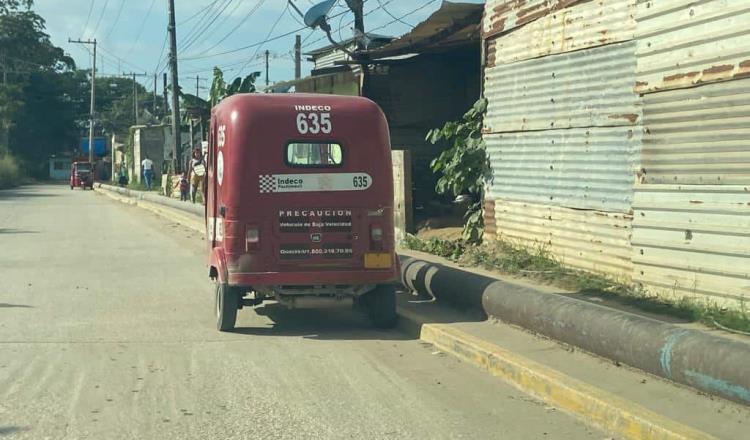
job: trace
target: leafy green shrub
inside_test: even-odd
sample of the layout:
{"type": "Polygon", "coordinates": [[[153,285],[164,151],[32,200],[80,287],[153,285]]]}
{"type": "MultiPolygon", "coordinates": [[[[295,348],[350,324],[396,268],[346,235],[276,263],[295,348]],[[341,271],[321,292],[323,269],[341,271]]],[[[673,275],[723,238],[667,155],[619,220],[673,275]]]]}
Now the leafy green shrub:
{"type": "Polygon", "coordinates": [[[463,237],[468,243],[481,243],[484,227],[482,202],[485,182],[491,177],[491,171],[490,164],[482,134],[483,117],[487,108],[487,100],[483,98],[476,102],[461,120],[447,122],[442,128],[430,130],[425,139],[433,145],[443,141],[448,143],[448,147],[436,158],[431,162],[432,172],[441,174],[435,189],[440,194],[450,194],[457,196],[468,194],[474,196],[475,201],[469,208],[465,216],[465,222],[463,237]]]}

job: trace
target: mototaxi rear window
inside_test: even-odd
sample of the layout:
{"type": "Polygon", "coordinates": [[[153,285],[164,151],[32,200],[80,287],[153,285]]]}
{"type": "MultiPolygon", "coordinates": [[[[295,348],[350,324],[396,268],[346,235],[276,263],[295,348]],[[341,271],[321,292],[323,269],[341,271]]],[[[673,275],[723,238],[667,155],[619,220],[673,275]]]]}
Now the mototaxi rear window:
{"type": "Polygon", "coordinates": [[[285,160],[288,166],[306,168],[318,168],[337,167],[342,165],[343,161],[343,149],[341,145],[337,143],[327,142],[291,142],[286,145],[285,160]]]}

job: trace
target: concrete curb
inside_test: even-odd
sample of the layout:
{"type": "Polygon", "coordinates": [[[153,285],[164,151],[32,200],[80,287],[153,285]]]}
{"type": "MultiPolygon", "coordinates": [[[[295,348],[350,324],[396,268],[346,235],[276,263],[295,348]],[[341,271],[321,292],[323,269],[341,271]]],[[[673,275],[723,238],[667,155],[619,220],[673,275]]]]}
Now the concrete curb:
{"type": "Polygon", "coordinates": [[[750,344],[707,332],[686,328],[564,296],[541,292],[529,287],[417,259],[402,259],[402,278],[404,285],[415,291],[425,293],[458,307],[473,307],[482,310],[488,315],[598,355],[682,384],[747,405],[750,404],[750,375],[746,373],[750,361],[750,344]]]}
{"type": "Polygon", "coordinates": [[[176,201],[157,195],[112,186],[104,184],[98,184],[94,187],[101,193],[112,199],[128,204],[138,206],[153,213],[181,224],[201,234],[205,234],[205,226],[203,218],[203,207],[176,201]]]}
{"type": "MultiPolygon", "coordinates": [[[[750,359],[750,345],[703,332],[681,328],[673,325],[562,296],[541,292],[528,287],[417,259],[402,257],[402,278],[404,285],[415,291],[426,293],[458,308],[474,308],[482,310],[487,314],[559,341],[573,345],[595,354],[639,369],[746,405],[750,404],[750,375],[746,374],[750,359]]],[[[116,200],[135,205],[182,224],[200,233],[204,233],[203,221],[192,205],[183,210],[179,202],[155,195],[104,185],[97,185],[101,192],[116,200]]]]}
{"type": "Polygon", "coordinates": [[[424,323],[421,317],[414,313],[401,309],[399,313],[404,326],[411,332],[417,331],[421,340],[470,364],[485,370],[520,390],[611,434],[628,439],[690,440],[710,439],[714,437],[660,415],[641,406],[561,373],[445,324],[434,324],[424,323]]]}

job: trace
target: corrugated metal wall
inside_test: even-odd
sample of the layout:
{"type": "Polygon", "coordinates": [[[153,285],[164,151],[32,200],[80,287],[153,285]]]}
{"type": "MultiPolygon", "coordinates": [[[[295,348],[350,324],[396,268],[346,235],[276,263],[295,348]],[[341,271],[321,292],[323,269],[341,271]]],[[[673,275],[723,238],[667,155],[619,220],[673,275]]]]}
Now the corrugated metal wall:
{"type": "Polygon", "coordinates": [[[493,178],[487,193],[493,201],[496,236],[529,246],[542,246],[570,266],[601,272],[629,280],[632,275],[630,236],[633,186],[637,177],[642,134],[642,112],[639,97],[634,92],[636,77],[634,1],[599,0],[590,2],[561,1],[487,2],[484,26],[488,59],[485,74],[485,95],[489,101],[485,135],[493,170],[493,178]]]}
{"type": "Polygon", "coordinates": [[[648,92],[690,86],[712,81],[739,78],[750,75],[750,2],[743,0],[707,0],[697,1],[675,0],[639,0],[637,5],[638,75],[638,92],[648,92]]]}
{"type": "Polygon", "coordinates": [[[639,2],[637,9],[638,63],[638,90],[643,93],[645,130],[640,184],[635,187],[633,238],[634,279],[649,291],[668,296],[704,298],[735,306],[744,298],[750,297],[750,79],[740,79],[750,75],[750,1],[709,0],[697,2],[662,0],[639,2]]]}
{"type": "Polygon", "coordinates": [[[750,298],[750,190],[749,186],[725,185],[642,185],[637,188],[634,205],[635,215],[632,240],[635,268],[634,279],[649,291],[672,297],[687,296],[693,298],[706,297],[724,304],[733,305],[743,298],[750,298]]]}
{"type": "Polygon", "coordinates": [[[494,174],[485,209],[495,211],[488,234],[532,246],[544,246],[568,265],[610,274],[638,283],[649,292],[668,297],[704,298],[734,306],[750,295],[750,2],[738,0],[593,0],[487,0],[483,28],[486,52],[485,95],[489,100],[485,134],[494,174]]]}
{"type": "Polygon", "coordinates": [[[645,133],[642,160],[643,173],[641,182],[651,184],[750,184],[750,79],[742,79],[659,93],[649,93],[644,96],[645,133]]]}

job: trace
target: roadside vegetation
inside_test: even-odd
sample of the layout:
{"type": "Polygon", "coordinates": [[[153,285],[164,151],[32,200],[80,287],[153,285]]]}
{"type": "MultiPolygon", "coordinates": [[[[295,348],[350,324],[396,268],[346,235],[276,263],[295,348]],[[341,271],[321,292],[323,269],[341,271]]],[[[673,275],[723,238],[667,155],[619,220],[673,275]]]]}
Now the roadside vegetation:
{"type": "Polygon", "coordinates": [[[678,301],[669,301],[638,288],[605,276],[566,267],[544,248],[540,247],[531,249],[502,241],[483,244],[471,244],[464,240],[446,240],[438,238],[422,239],[410,234],[402,244],[406,248],[439,256],[463,266],[480,268],[501,274],[524,278],[585,295],[603,298],[647,312],[670,316],[693,322],[701,322],[709,326],[728,329],[744,333],[750,333],[750,312],[743,303],[738,310],[722,308],[715,303],[708,303],[689,298],[684,298],[678,301]]]}
{"type": "Polygon", "coordinates": [[[22,176],[19,165],[13,157],[9,155],[0,157],[0,189],[12,188],[21,184],[22,176]]]}

